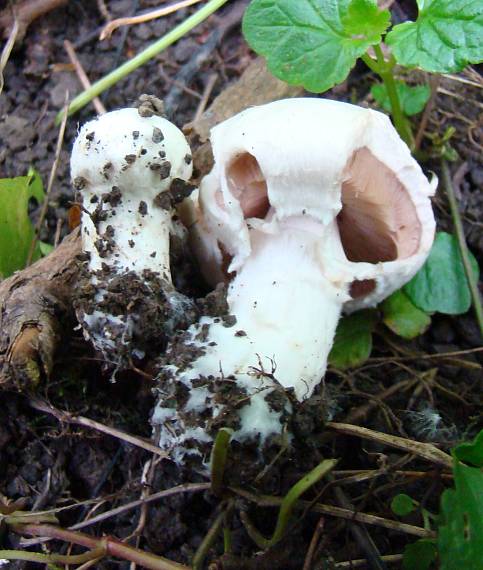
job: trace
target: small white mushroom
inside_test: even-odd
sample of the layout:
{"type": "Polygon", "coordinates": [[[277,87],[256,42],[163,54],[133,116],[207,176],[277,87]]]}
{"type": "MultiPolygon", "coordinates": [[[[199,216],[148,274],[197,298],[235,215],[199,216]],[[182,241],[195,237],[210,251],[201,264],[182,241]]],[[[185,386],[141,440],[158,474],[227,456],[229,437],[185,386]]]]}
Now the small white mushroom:
{"type": "MultiPolygon", "coordinates": [[[[74,144],[71,160],[71,174],[74,185],[82,196],[82,237],[83,249],[89,256],[88,268],[89,278],[77,304],[77,313],[86,335],[113,365],[118,368],[126,365],[132,357],[143,358],[146,344],[153,335],[149,331],[164,321],[181,316],[187,308],[184,298],[175,291],[172,285],[170,266],[170,235],[183,233],[182,225],[173,219],[176,197],[182,198],[192,171],[191,151],[183,134],[177,127],[161,116],[141,116],[137,109],[126,108],[103,115],[82,127],[74,144]]],[[[158,341],[163,335],[158,330],[158,341]]]]}
{"type": "MultiPolygon", "coordinates": [[[[192,413],[205,418],[203,438],[231,405],[219,399],[219,380],[241,389],[236,440],[279,434],[293,405],[288,401],[276,409],[270,401],[275,391],[291,391],[299,402],[311,396],[324,375],[340,312],[374,306],[409,280],[423,264],[433,242],[435,223],[429,198],[435,191],[386,116],[378,112],[344,103],[318,99],[291,99],[251,108],[213,128],[211,138],[215,163],[213,170],[201,183],[194,240],[201,268],[212,284],[223,279],[228,282],[227,301],[231,321],[205,316],[167,353],[180,352],[181,343],[192,352],[191,362],[165,368],[164,378],[172,378],[171,401],[180,395],[179,383],[185,388],[178,410],[161,398],[152,420],[161,427],[160,445],[173,450],[176,461],[197,452],[193,443],[200,435],[193,431],[192,413]]],[[[161,393],[169,394],[169,382],[160,387],[161,393]]]]}

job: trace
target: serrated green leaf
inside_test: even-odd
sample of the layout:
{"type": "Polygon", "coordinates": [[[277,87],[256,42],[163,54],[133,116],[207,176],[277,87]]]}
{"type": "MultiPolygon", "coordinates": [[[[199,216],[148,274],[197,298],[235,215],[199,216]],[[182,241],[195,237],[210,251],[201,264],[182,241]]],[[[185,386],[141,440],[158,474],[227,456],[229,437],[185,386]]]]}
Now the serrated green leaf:
{"type": "Polygon", "coordinates": [[[453,470],[455,485],[455,489],[448,489],[442,494],[441,504],[440,523],[438,533],[438,548],[440,559],[440,570],[481,570],[483,557],[483,473],[481,469],[467,466],[456,460],[453,470]]]}
{"type": "Polygon", "coordinates": [[[435,541],[428,539],[420,539],[414,543],[407,545],[403,554],[403,562],[402,564],[403,570],[428,570],[437,557],[437,550],[435,541]]]}
{"type": "Polygon", "coordinates": [[[429,315],[414,305],[403,290],[398,290],[389,297],[382,303],[381,308],[383,312],[383,321],[389,329],[403,338],[408,339],[412,339],[424,333],[431,323],[431,319],[429,315]]]}
{"type": "Polygon", "coordinates": [[[274,75],[291,84],[301,85],[310,92],[322,92],[341,82],[345,79],[359,57],[366,52],[369,46],[379,42],[390,21],[390,16],[388,10],[380,11],[375,0],[253,0],[245,12],[242,29],[247,42],[258,53],[266,58],[269,69],[274,75]]]}
{"type": "Polygon", "coordinates": [[[372,333],[377,322],[377,313],[372,310],[363,310],[348,316],[340,320],[337,328],[333,346],[328,359],[330,364],[336,368],[343,370],[344,369],[357,366],[365,362],[370,355],[372,348],[372,333]]]}
{"type": "Polygon", "coordinates": [[[483,467],[483,430],[482,429],[472,442],[466,442],[459,445],[452,450],[453,455],[459,460],[477,467],[483,467]]]}
{"type": "MultiPolygon", "coordinates": [[[[431,94],[431,88],[427,85],[409,86],[403,81],[396,81],[396,88],[403,113],[407,116],[411,116],[420,113],[424,108],[431,94]]],[[[391,103],[385,85],[381,84],[376,84],[371,87],[371,93],[376,101],[385,111],[390,112],[392,111],[391,103]]]]}
{"type": "Polygon", "coordinates": [[[417,67],[432,72],[445,73],[461,71],[469,63],[477,63],[483,60],[483,3],[479,0],[418,0],[419,14],[416,22],[407,22],[395,26],[388,34],[385,41],[391,48],[396,59],[400,64],[411,67],[417,67]]]}
{"type": "MultiPolygon", "coordinates": [[[[33,172],[27,176],[14,178],[0,179],[0,278],[5,278],[17,270],[22,269],[25,265],[34,234],[34,230],[28,215],[28,204],[30,199],[34,197],[40,204],[45,196],[41,180],[38,174],[33,172]]],[[[40,258],[40,250],[38,244],[34,252],[33,260],[40,258]]]]}
{"type": "Polygon", "coordinates": [[[415,507],[415,504],[412,498],[406,494],[402,493],[397,495],[392,499],[391,504],[391,510],[397,515],[402,517],[407,515],[414,511],[415,507]]]}
{"type": "Polygon", "coordinates": [[[369,0],[353,0],[348,3],[346,14],[343,13],[341,20],[346,34],[352,34],[352,38],[361,37],[371,42],[371,44],[379,43],[382,33],[388,28],[390,21],[390,15],[388,11],[379,9],[376,2],[369,0]]]}
{"type": "MultiPolygon", "coordinates": [[[[439,312],[447,314],[462,314],[469,310],[471,303],[471,296],[457,240],[454,235],[443,232],[438,232],[427,261],[413,279],[402,288],[413,303],[422,310],[428,313],[439,312]]],[[[479,276],[478,262],[470,252],[470,260],[475,276],[479,276]]]]}

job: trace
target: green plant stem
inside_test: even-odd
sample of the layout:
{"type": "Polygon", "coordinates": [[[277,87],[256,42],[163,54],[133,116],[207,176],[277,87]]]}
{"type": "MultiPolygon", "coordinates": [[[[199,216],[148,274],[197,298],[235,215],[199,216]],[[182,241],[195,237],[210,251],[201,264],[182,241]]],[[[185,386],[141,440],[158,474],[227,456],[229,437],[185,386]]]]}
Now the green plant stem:
{"type": "MultiPolygon", "coordinates": [[[[186,34],[206,19],[229,0],[210,0],[207,4],[200,9],[180,24],[140,53],[94,83],[86,90],[73,99],[69,106],[68,114],[72,115],[81,109],[95,97],[114,85],[133,71],[147,62],[186,34]]],[[[58,124],[62,118],[60,112],[55,119],[58,124]]]]}
{"type": "Polygon", "coordinates": [[[447,161],[441,158],[442,178],[443,186],[447,195],[456,234],[465,272],[470,289],[473,305],[481,335],[483,336],[483,308],[476,278],[472,270],[468,248],[465,237],[461,217],[458,206],[447,161]]]}
{"type": "Polygon", "coordinates": [[[282,539],[285,533],[289,520],[297,501],[304,492],[326,475],[334,468],[338,460],[331,459],[323,461],[316,467],[296,483],[288,492],[283,499],[281,503],[275,530],[271,538],[267,539],[256,529],[250,521],[246,513],[240,513],[246,529],[252,539],[261,548],[266,549],[274,545],[282,539]]]}
{"type": "Polygon", "coordinates": [[[217,517],[197,550],[193,558],[192,565],[192,570],[202,570],[204,560],[209,550],[220,533],[225,517],[225,511],[223,510],[217,517]]]}
{"type": "Polygon", "coordinates": [[[402,108],[397,90],[393,72],[395,61],[391,58],[389,62],[386,62],[380,45],[374,45],[373,48],[378,60],[375,60],[366,53],[361,58],[371,70],[380,76],[383,81],[387,91],[391,106],[391,113],[395,127],[401,137],[412,150],[414,144],[414,140],[410,125],[402,110],[402,108]]]}
{"type": "Polygon", "coordinates": [[[76,564],[82,564],[103,557],[106,553],[104,548],[100,547],[78,555],[43,554],[34,552],[13,550],[0,550],[0,559],[13,560],[20,560],[46,564],[54,564],[58,563],[67,565],[76,564]]]}
{"type": "Polygon", "coordinates": [[[223,531],[224,553],[227,554],[227,553],[231,553],[232,549],[232,537],[230,528],[225,524],[223,531]]]}
{"type": "Polygon", "coordinates": [[[229,428],[221,428],[218,432],[216,436],[211,455],[211,489],[213,494],[219,497],[223,497],[223,479],[226,463],[229,445],[233,432],[233,430],[229,428]]]}
{"type": "Polygon", "coordinates": [[[152,570],[190,570],[187,566],[170,561],[164,558],[141,550],[130,546],[116,539],[106,536],[101,538],[97,538],[80,532],[64,529],[56,526],[45,524],[26,524],[13,527],[14,531],[20,534],[52,538],[80,545],[92,549],[104,548],[106,554],[132,562],[144,568],[152,570]]]}
{"type": "Polygon", "coordinates": [[[16,511],[8,515],[0,515],[0,523],[3,522],[8,525],[31,524],[57,524],[58,520],[54,514],[46,513],[47,514],[41,513],[16,511]]]}

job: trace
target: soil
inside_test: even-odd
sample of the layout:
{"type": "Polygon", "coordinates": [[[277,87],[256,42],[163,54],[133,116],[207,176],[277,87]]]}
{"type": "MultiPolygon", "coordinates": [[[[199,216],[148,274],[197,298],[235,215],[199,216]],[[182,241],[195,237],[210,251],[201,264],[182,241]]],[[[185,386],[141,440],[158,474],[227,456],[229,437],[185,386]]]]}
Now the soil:
{"type": "MultiPolygon", "coordinates": [[[[362,424],[372,429],[436,444],[445,450],[478,431],[483,355],[477,324],[471,312],[457,317],[435,315],[426,335],[407,343],[381,327],[376,330],[373,356],[363,367],[343,374],[330,369],[323,385],[294,419],[300,438],[312,441],[301,453],[272,453],[273,465],[257,479],[263,483],[244,488],[282,498],[293,484],[325,457],[340,458],[334,477],[338,480],[363,470],[383,470],[382,476],[358,482],[348,480],[342,489],[355,510],[397,521],[389,502],[400,491],[410,495],[430,511],[437,513],[441,492],[448,484],[439,467],[379,444],[325,430],[320,419],[362,424]],[[401,388],[389,395],[384,392],[396,384],[401,388]],[[437,356],[462,351],[450,358],[437,356]]],[[[0,493],[9,501],[22,500],[24,510],[54,509],[61,525],[67,527],[139,498],[187,481],[193,484],[207,479],[194,471],[181,474],[173,465],[117,437],[64,421],[38,410],[31,395],[5,390],[0,397],[0,493]]],[[[46,184],[52,164],[58,133],[53,120],[64,102],[67,89],[71,98],[82,90],[64,51],[63,40],[71,41],[90,80],[95,81],[183,20],[195,8],[185,9],[169,17],[115,32],[110,40],[99,42],[97,36],[105,21],[99,8],[104,2],[74,0],[33,22],[5,68],[5,86],[0,99],[0,174],[3,178],[24,175],[33,164],[46,184]]],[[[220,569],[267,568],[273,569],[332,568],[335,562],[364,558],[363,542],[353,534],[348,520],[304,510],[292,519],[285,540],[262,554],[247,532],[246,515],[266,537],[274,531],[277,509],[260,505],[237,493],[220,498],[206,492],[176,494],[152,503],[144,509],[134,508],[83,529],[96,536],[110,535],[174,561],[189,564],[221,511],[229,503],[225,522],[231,528],[232,552],[223,555],[223,540],[219,537],[208,550],[204,567],[220,569]]],[[[133,105],[141,93],[152,93],[165,100],[168,117],[180,126],[192,120],[208,83],[217,76],[210,101],[241,74],[254,56],[242,39],[239,25],[230,26],[220,44],[213,41],[213,33],[232,9],[230,5],[100,97],[107,110],[133,105]],[[192,55],[204,50],[204,55],[193,70],[192,55]]],[[[36,395],[60,410],[84,416],[147,440],[151,435],[149,419],[153,403],[151,371],[135,369],[118,375],[114,384],[91,348],[78,334],[65,342],[51,378],[40,386],[36,395]]],[[[428,131],[442,133],[449,125],[457,129],[452,143],[459,156],[452,168],[458,184],[460,208],[469,245],[479,262],[483,263],[482,195],[481,134],[478,122],[480,88],[467,76],[442,79],[435,108],[428,123],[428,131]]],[[[92,106],[87,106],[69,121],[41,239],[53,243],[55,234],[66,235],[69,231],[69,210],[75,199],[69,176],[69,154],[78,126],[95,115],[92,106]]],[[[217,315],[224,312],[222,293],[204,297],[207,291],[184,265],[186,257],[180,254],[177,287],[192,297],[202,298],[197,307],[217,315]]],[[[365,528],[381,556],[399,554],[416,536],[367,524],[365,528]]],[[[329,97],[371,103],[368,93],[372,75],[359,64],[347,82],[330,92],[329,97]]],[[[155,0],[118,0],[105,3],[112,18],[125,16],[160,4],[155,0]]],[[[439,192],[434,201],[439,228],[451,231],[451,219],[445,197],[439,192]]],[[[342,506],[334,485],[321,483],[314,487],[318,502],[342,506]]],[[[3,532],[0,520],[0,548],[18,548],[20,537],[11,531],[3,532]]],[[[99,569],[131,568],[130,563],[107,557],[92,566],[99,569]]],[[[395,2],[392,8],[399,20],[410,16],[409,2],[395,2]]],[[[52,552],[68,553],[66,544],[54,541],[47,544],[52,552]]],[[[34,563],[11,562],[1,568],[38,568],[34,563]]],[[[226,475],[227,485],[240,460],[235,449],[233,461],[226,475]]],[[[421,527],[421,515],[418,510],[403,521],[421,527]]],[[[32,204],[32,220],[39,216],[39,208],[32,204]]]]}

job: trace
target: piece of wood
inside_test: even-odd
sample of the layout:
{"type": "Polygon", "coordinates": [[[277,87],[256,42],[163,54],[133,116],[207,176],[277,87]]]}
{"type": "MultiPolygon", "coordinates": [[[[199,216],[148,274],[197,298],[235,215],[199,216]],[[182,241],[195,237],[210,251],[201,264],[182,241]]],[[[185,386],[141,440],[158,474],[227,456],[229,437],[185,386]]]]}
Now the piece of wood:
{"type": "Polygon", "coordinates": [[[51,254],[0,283],[0,385],[22,389],[37,384],[43,375],[48,376],[52,370],[54,354],[62,336],[69,335],[75,320],[72,304],[72,290],[77,278],[78,270],[78,256],[81,252],[79,234],[78,229],[69,235],[51,254]]]}

